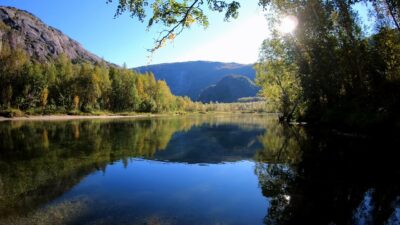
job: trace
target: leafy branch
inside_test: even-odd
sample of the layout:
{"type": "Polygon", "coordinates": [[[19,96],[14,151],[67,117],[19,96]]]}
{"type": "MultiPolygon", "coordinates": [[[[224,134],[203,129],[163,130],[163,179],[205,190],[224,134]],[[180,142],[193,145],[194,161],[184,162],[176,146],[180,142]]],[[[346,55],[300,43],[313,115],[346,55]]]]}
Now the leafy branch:
{"type": "MultiPolygon", "coordinates": [[[[146,18],[146,12],[151,11],[152,15],[147,22],[147,29],[150,29],[154,24],[161,23],[165,28],[159,33],[159,37],[154,40],[154,46],[147,51],[153,53],[165,45],[168,40],[173,41],[175,37],[181,34],[185,28],[188,28],[195,23],[197,23],[206,28],[208,27],[208,18],[202,8],[207,5],[210,11],[225,12],[224,20],[228,21],[232,18],[238,18],[238,9],[240,8],[240,4],[236,1],[229,2],[218,0],[185,0],[181,1],[171,0],[155,0],[151,2],[147,0],[118,0],[118,6],[115,15],[116,18],[126,12],[129,12],[131,17],[138,18],[139,21],[144,22],[146,18]]],[[[117,0],[107,0],[107,3],[110,3],[117,0]]]]}

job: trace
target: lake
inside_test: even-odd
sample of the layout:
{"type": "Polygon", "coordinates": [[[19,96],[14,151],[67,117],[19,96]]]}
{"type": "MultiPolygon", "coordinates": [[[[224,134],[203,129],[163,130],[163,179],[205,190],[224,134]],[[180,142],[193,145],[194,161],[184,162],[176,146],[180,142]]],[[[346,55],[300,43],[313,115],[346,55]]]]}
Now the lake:
{"type": "Polygon", "coordinates": [[[14,121],[0,122],[0,225],[23,224],[147,224],[155,225],[194,224],[215,225],[230,224],[234,225],[281,224],[400,224],[400,170],[398,152],[400,137],[393,134],[376,137],[355,135],[297,126],[283,126],[273,116],[254,115],[198,115],[200,116],[166,117],[143,119],[93,119],[58,121],[14,121]]]}

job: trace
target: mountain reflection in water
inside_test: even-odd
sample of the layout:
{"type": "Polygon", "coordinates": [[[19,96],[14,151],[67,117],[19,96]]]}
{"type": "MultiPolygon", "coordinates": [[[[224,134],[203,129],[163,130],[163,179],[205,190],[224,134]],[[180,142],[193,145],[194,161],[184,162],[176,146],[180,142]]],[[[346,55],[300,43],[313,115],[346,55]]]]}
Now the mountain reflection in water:
{"type": "Polygon", "coordinates": [[[400,138],[393,136],[386,136],[362,138],[346,137],[322,130],[307,129],[296,126],[282,126],[271,116],[239,115],[224,116],[193,116],[147,119],[89,120],[27,122],[17,121],[0,123],[0,224],[264,224],[400,224],[400,173],[397,150],[400,138]]]}

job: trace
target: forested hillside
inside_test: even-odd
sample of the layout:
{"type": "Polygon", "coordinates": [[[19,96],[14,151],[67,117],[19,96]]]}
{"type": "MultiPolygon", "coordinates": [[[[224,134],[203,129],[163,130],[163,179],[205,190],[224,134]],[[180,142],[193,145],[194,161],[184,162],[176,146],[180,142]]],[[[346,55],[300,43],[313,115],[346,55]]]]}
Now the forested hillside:
{"type": "Polygon", "coordinates": [[[199,99],[199,101],[207,103],[208,102],[225,102],[223,103],[237,102],[240,98],[249,97],[255,97],[260,89],[248,78],[244,76],[238,75],[230,75],[223,78],[215,85],[210,86],[201,92],[199,99]]]}
{"type": "Polygon", "coordinates": [[[140,72],[149,72],[153,73],[157,80],[165,80],[171,89],[172,93],[179,96],[188,96],[193,100],[199,100],[199,97],[202,91],[211,85],[215,84],[227,75],[240,74],[247,77],[251,80],[254,80],[255,76],[255,71],[252,64],[248,65],[233,63],[210,62],[204,61],[195,61],[191,62],[183,62],[152,65],[135,68],[133,69],[140,72]]]}
{"type": "Polygon", "coordinates": [[[63,113],[91,112],[95,110],[152,112],[163,112],[183,109],[193,103],[187,98],[172,95],[165,81],[157,81],[152,74],[140,74],[124,68],[107,67],[106,64],[97,64],[83,63],[75,64],[62,53],[55,61],[42,64],[31,58],[22,50],[4,47],[0,55],[0,88],[1,92],[0,107],[5,108],[13,108],[34,113],[54,113],[59,112],[63,113]]]}

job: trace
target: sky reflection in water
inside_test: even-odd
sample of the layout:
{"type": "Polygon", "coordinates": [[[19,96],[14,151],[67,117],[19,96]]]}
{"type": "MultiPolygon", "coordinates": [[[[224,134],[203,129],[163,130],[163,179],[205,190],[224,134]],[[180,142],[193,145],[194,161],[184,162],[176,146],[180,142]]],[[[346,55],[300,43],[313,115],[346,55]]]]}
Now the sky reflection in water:
{"type": "Polygon", "coordinates": [[[130,119],[114,120],[91,120],[48,122],[5,122],[0,124],[0,224],[206,224],[297,224],[301,223],[316,224],[399,224],[399,170],[396,165],[396,153],[390,147],[396,139],[392,137],[365,140],[340,136],[325,131],[283,126],[269,116],[237,116],[197,116],[134,120],[130,119]],[[380,149],[380,154],[376,155],[376,149],[380,149]]]}

